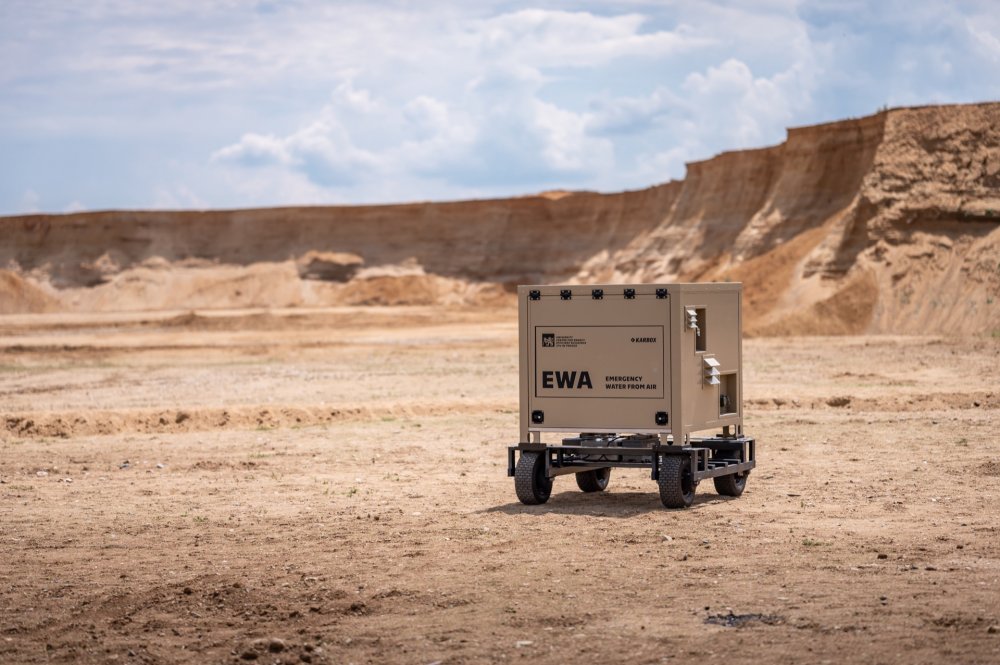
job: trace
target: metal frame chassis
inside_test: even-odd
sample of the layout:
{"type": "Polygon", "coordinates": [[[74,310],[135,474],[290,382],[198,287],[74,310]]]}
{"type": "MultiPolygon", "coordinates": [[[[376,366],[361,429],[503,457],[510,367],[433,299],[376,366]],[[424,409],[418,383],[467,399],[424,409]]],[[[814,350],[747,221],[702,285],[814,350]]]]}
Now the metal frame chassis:
{"type": "Polygon", "coordinates": [[[722,436],[689,438],[689,445],[663,445],[659,443],[646,447],[592,446],[576,445],[551,445],[539,443],[522,443],[508,447],[508,476],[514,477],[516,464],[515,451],[544,453],[546,474],[548,478],[605,468],[650,468],[652,480],[659,480],[660,455],[690,455],[692,474],[695,483],[705,479],[750,471],[756,466],[755,439],[743,436],[722,436]],[[711,458],[718,451],[736,453],[731,457],[711,458]],[[577,459],[576,456],[585,456],[589,459],[577,459]]]}

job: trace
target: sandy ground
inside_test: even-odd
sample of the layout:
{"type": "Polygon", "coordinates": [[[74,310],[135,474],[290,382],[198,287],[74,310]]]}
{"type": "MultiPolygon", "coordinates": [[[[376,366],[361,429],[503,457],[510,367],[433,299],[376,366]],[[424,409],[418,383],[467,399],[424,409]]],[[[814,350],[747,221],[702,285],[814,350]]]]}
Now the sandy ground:
{"type": "Polygon", "coordinates": [[[746,342],[747,431],[758,438],[759,464],[740,499],[723,499],[703,482],[693,508],[664,511],[647,473],[615,471],[606,494],[582,495],[571,478],[558,478],[549,504],[528,508],[518,503],[506,471],[505,446],[517,440],[516,329],[511,312],[411,308],[337,309],[309,312],[221,312],[210,314],[0,317],[0,662],[465,663],[473,662],[1000,663],[1000,470],[1000,340],[876,337],[753,339],[746,342]]]}

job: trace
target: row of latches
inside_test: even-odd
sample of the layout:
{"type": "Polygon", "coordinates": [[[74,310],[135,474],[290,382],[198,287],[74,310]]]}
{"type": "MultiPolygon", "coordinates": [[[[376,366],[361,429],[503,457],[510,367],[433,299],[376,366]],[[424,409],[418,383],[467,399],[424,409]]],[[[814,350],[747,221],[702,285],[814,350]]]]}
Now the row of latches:
{"type": "MultiPolygon", "coordinates": [[[[603,300],[605,295],[603,289],[592,289],[591,294],[593,300],[603,300]]],[[[635,288],[626,288],[623,292],[624,298],[630,300],[635,299],[636,293],[635,288]]],[[[571,289],[561,289],[560,294],[560,300],[571,300],[573,296],[571,289]]],[[[668,295],[667,289],[661,288],[657,288],[655,294],[657,299],[666,299],[668,295]]],[[[540,300],[541,294],[539,290],[531,290],[529,293],[529,300],[540,300]]]]}

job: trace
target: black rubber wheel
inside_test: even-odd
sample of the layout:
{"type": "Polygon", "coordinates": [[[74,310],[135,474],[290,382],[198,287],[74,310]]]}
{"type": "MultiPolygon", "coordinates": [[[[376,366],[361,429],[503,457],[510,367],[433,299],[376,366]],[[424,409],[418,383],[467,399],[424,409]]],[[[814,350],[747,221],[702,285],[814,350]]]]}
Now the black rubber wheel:
{"type": "Polygon", "coordinates": [[[717,493],[724,496],[739,497],[743,492],[745,488],[749,472],[737,474],[731,474],[713,478],[717,493]]]}
{"type": "Polygon", "coordinates": [[[609,483],[611,467],[588,471],[575,474],[577,483],[580,489],[584,492],[599,492],[605,490],[609,483]]]}
{"type": "Polygon", "coordinates": [[[550,498],[552,487],[552,480],[545,475],[545,460],[542,454],[533,452],[522,452],[515,468],[515,488],[518,499],[523,503],[529,505],[544,504],[550,498]]]}
{"type": "Polygon", "coordinates": [[[695,484],[692,477],[689,455],[666,455],[661,458],[658,483],[661,502],[667,508],[686,508],[692,504],[695,492],[695,484]]]}

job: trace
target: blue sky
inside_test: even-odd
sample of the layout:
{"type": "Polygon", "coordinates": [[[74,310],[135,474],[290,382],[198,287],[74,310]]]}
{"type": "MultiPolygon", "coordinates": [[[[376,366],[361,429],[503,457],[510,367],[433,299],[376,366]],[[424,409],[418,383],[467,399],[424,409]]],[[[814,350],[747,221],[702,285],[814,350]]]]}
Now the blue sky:
{"type": "Polygon", "coordinates": [[[778,143],[788,127],[870,114],[880,107],[1000,99],[1000,11],[994,2],[729,1],[535,2],[321,2],[316,0],[4,1],[0,4],[0,214],[118,208],[206,208],[434,200],[515,195],[554,189],[617,190],[642,187],[684,176],[684,164],[727,150],[778,143]]]}

